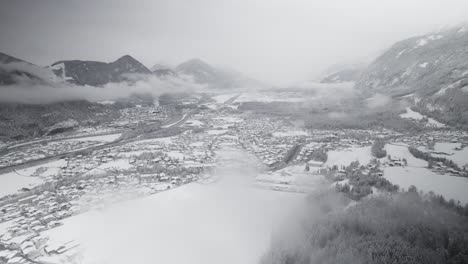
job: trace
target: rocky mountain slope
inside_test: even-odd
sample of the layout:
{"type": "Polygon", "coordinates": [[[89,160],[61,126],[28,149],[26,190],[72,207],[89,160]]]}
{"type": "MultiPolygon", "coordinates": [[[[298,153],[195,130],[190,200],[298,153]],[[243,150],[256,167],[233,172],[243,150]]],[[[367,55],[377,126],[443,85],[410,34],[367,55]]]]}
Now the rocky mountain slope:
{"type": "Polygon", "coordinates": [[[59,61],[51,65],[51,67],[56,75],[61,77],[67,81],[79,85],[101,86],[107,83],[124,81],[128,79],[129,75],[136,74],[151,74],[151,71],[138,61],[129,55],[126,55],[113,62],[109,63],[94,61],[85,61],[77,60],[59,61]]]}
{"type": "Polygon", "coordinates": [[[378,93],[387,95],[397,98],[403,98],[411,102],[422,111],[430,115],[450,124],[464,123],[468,125],[468,27],[464,26],[408,39],[396,43],[379,57],[365,70],[355,85],[366,97],[378,93]]]}
{"type": "Polygon", "coordinates": [[[105,105],[82,100],[78,101],[69,101],[46,104],[29,104],[7,103],[0,103],[0,140],[16,140],[33,137],[41,136],[59,128],[64,130],[71,129],[75,126],[82,125],[93,125],[98,124],[112,120],[120,115],[118,110],[120,105],[116,104],[112,105],[105,105]]]}
{"type": "Polygon", "coordinates": [[[21,83],[45,83],[55,81],[56,77],[55,76],[50,69],[44,68],[1,52],[0,53],[0,85],[9,85],[21,83]]]}

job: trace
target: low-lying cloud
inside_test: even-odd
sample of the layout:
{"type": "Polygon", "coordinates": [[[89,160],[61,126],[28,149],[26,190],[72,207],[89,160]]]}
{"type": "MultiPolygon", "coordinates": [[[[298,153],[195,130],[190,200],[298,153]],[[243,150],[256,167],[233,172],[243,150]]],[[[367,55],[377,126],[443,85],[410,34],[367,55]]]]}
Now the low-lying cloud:
{"type": "Polygon", "coordinates": [[[367,99],[366,104],[367,102],[367,107],[371,109],[375,109],[376,108],[385,106],[391,102],[391,97],[381,94],[375,94],[375,95],[367,99]]]}
{"type": "Polygon", "coordinates": [[[26,82],[22,82],[18,84],[5,86],[0,86],[0,102],[40,104],[41,103],[49,103],[61,101],[78,100],[100,101],[107,100],[114,100],[127,97],[133,94],[150,94],[154,96],[158,96],[164,93],[171,92],[185,92],[195,90],[203,90],[205,86],[177,78],[172,78],[160,79],[155,76],[146,76],[130,82],[108,83],[102,87],[82,86],[75,85],[63,82],[56,82],[48,84],[41,84],[26,82]]]}

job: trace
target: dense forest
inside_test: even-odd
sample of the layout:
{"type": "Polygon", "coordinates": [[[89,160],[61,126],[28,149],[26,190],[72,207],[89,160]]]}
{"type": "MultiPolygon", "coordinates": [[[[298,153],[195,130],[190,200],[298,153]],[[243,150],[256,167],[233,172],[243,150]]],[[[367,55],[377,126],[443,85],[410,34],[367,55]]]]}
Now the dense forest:
{"type": "Polygon", "coordinates": [[[350,202],[345,194],[329,191],[309,196],[307,206],[300,222],[289,226],[274,237],[269,251],[264,256],[261,263],[279,264],[306,263],[348,264],[355,263],[408,263],[435,264],[448,263],[457,264],[468,263],[468,222],[467,217],[452,209],[442,205],[435,199],[421,196],[414,188],[406,192],[364,198],[358,202],[350,202]]]}
{"type": "Polygon", "coordinates": [[[263,257],[261,263],[278,264],[313,263],[311,264],[394,263],[422,264],[431,263],[446,263],[457,264],[468,263],[468,204],[464,205],[451,199],[447,200],[441,195],[420,192],[413,186],[406,191],[391,183],[381,175],[379,160],[373,160],[367,167],[355,162],[346,167],[332,169],[324,175],[335,184],[335,190],[331,189],[310,194],[304,208],[280,231],[273,237],[269,251],[263,257]]]}
{"type": "Polygon", "coordinates": [[[48,133],[52,127],[58,123],[66,121],[71,121],[77,125],[83,124],[86,125],[95,125],[116,119],[120,115],[118,110],[127,105],[120,103],[105,105],[81,100],[79,101],[71,101],[46,104],[26,104],[4,103],[0,104],[0,139],[9,140],[17,140],[44,135],[48,133]]]}

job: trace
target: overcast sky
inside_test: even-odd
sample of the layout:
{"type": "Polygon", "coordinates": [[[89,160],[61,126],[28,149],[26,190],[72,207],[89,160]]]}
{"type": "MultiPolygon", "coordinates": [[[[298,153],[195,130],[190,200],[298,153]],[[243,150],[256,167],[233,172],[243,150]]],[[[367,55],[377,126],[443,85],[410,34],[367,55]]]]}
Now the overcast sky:
{"type": "Polygon", "coordinates": [[[0,0],[0,51],[7,53],[40,65],[48,65],[60,59],[82,59],[112,61],[125,54],[130,54],[149,67],[158,62],[177,63],[196,57],[213,64],[229,66],[259,79],[274,82],[282,82],[309,79],[333,64],[361,62],[370,60],[398,40],[468,20],[468,0],[325,0],[321,1],[305,0],[145,0],[138,1],[108,0],[29,0],[0,0]]]}

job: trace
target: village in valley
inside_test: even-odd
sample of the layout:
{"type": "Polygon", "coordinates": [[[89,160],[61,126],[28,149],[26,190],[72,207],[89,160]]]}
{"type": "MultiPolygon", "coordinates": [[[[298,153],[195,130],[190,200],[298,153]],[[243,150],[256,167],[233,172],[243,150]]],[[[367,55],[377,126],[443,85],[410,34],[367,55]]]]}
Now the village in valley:
{"type": "Polygon", "coordinates": [[[366,130],[350,129],[310,129],[295,126],[286,118],[279,116],[260,117],[238,109],[240,104],[250,98],[244,94],[216,94],[208,102],[190,98],[180,104],[184,106],[199,104],[198,108],[151,105],[139,105],[121,110],[121,116],[113,122],[94,127],[85,127],[62,133],[20,142],[5,142],[1,148],[0,175],[0,263],[51,263],[79,252],[81,246],[79,241],[54,239],[53,231],[67,224],[68,219],[121,202],[155,195],[189,184],[213,185],[222,175],[218,174],[220,164],[217,155],[218,151],[227,148],[237,148],[255,157],[258,173],[251,185],[271,191],[305,193],[325,185],[360,197],[377,194],[384,190],[393,190],[394,186],[405,189],[416,185],[420,191],[436,193],[464,204],[468,202],[467,188],[468,136],[466,132],[442,128],[432,129],[420,134],[407,134],[383,128],[366,130]]]}

